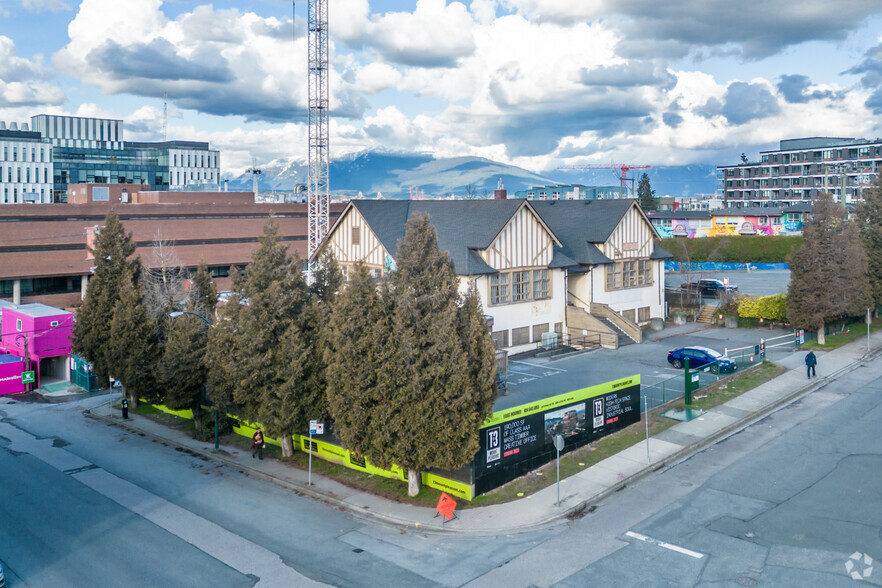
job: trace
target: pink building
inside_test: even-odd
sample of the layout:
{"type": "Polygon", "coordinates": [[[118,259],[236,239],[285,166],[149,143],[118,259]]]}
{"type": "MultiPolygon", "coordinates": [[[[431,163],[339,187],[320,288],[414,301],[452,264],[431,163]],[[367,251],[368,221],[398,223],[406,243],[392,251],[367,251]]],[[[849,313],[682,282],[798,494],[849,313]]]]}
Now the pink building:
{"type": "Polygon", "coordinates": [[[72,313],[37,303],[14,306],[3,305],[0,323],[0,352],[28,359],[25,371],[32,370],[36,372],[36,385],[41,386],[45,383],[69,381],[69,367],[73,321],[72,313]]]}

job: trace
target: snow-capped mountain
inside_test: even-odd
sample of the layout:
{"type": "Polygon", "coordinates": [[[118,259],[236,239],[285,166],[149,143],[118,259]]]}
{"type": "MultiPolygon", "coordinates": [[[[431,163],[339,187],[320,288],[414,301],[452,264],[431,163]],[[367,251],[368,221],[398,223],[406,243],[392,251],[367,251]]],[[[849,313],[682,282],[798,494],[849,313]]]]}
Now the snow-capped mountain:
{"type": "MultiPolygon", "coordinates": [[[[373,198],[379,193],[385,198],[408,198],[413,190],[419,190],[426,198],[467,197],[491,197],[500,177],[511,198],[515,192],[535,186],[557,185],[579,183],[587,186],[606,185],[618,185],[618,172],[611,170],[554,170],[538,173],[483,158],[468,156],[436,159],[427,154],[404,154],[373,152],[361,152],[332,161],[330,168],[330,183],[332,194],[345,197],[363,196],[373,198]]],[[[698,193],[714,193],[719,187],[715,166],[703,165],[653,168],[647,171],[656,196],[671,195],[692,195],[698,193]]],[[[307,162],[272,162],[259,167],[262,173],[258,177],[261,191],[289,192],[307,183],[307,162]]],[[[228,178],[229,190],[251,190],[253,177],[248,173],[228,178]]],[[[632,175],[639,180],[639,175],[632,171],[632,175]]]]}

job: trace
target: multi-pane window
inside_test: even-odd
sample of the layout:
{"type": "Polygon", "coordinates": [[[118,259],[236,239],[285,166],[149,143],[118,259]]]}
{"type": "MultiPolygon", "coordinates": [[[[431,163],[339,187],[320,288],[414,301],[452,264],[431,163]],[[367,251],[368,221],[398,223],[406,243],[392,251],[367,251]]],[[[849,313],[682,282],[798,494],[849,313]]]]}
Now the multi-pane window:
{"type": "Polygon", "coordinates": [[[490,297],[490,304],[505,304],[510,302],[509,285],[509,279],[510,275],[507,273],[500,273],[491,276],[490,297]]]}
{"type": "Polygon", "coordinates": [[[530,271],[517,271],[512,273],[512,302],[519,302],[527,300],[530,298],[530,271]]]}
{"type": "Polygon", "coordinates": [[[606,289],[611,290],[643,287],[653,284],[652,264],[651,260],[636,260],[632,261],[617,262],[606,267],[606,289]]]}
{"type": "Polygon", "coordinates": [[[522,302],[532,300],[546,299],[550,297],[550,281],[548,269],[538,269],[536,270],[521,270],[510,272],[501,272],[490,277],[490,304],[495,305],[522,302]]]}
{"type": "Polygon", "coordinates": [[[541,269],[539,270],[533,270],[532,280],[533,288],[532,299],[544,299],[549,298],[550,289],[549,270],[545,269],[541,269]]]}

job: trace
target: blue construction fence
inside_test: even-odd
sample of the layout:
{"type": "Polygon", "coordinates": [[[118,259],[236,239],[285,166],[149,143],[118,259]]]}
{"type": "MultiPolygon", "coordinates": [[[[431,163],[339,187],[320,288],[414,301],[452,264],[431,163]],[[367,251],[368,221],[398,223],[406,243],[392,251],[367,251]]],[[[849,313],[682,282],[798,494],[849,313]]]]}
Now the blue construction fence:
{"type": "Polygon", "coordinates": [[[674,272],[683,271],[724,271],[753,270],[788,270],[789,266],[785,263],[727,263],[705,262],[695,262],[691,263],[672,261],[665,261],[665,271],[670,271],[674,272]]]}

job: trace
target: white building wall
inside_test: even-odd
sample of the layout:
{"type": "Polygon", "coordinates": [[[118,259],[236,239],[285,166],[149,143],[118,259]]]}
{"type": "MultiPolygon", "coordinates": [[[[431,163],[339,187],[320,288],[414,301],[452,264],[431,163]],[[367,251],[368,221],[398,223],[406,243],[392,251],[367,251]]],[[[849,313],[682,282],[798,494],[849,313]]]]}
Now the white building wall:
{"type": "Polygon", "coordinates": [[[216,185],[220,183],[220,152],[216,150],[188,149],[174,148],[169,150],[169,183],[171,188],[184,188],[188,186],[216,185]]]}
{"type": "Polygon", "coordinates": [[[52,203],[53,167],[51,159],[51,148],[49,144],[32,140],[19,140],[9,137],[0,137],[0,204],[10,204],[27,202],[52,203]]]}
{"type": "MultiPolygon", "coordinates": [[[[513,354],[535,349],[534,326],[548,324],[548,331],[554,331],[557,324],[561,327],[562,332],[566,332],[566,272],[562,270],[549,270],[551,297],[548,299],[490,306],[490,276],[482,276],[473,278],[478,290],[484,314],[493,317],[493,332],[507,331],[509,344],[508,351],[513,354]],[[512,329],[530,327],[530,344],[512,346],[512,329]]],[[[468,278],[460,276],[460,291],[464,294],[468,287],[468,278]]]]}

